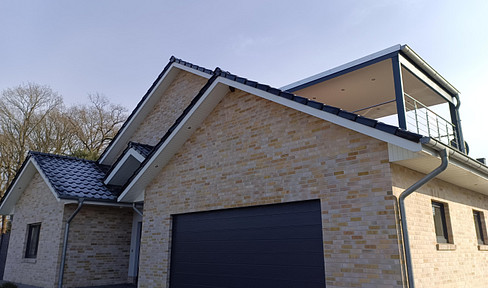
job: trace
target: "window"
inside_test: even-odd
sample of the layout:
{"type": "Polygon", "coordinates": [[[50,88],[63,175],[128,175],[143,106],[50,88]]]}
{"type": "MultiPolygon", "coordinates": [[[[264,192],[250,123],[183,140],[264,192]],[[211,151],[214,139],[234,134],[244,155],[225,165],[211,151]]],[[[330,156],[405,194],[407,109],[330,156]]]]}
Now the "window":
{"type": "Polygon", "coordinates": [[[446,221],[445,208],[445,204],[433,201],[432,204],[433,215],[434,221],[435,231],[437,239],[437,243],[449,243],[448,230],[446,221]]]}
{"type": "Polygon", "coordinates": [[[477,239],[477,241],[479,245],[484,245],[485,243],[485,235],[483,227],[483,214],[482,212],[473,210],[473,215],[476,233],[477,239]]]}
{"type": "Polygon", "coordinates": [[[36,258],[37,256],[37,252],[39,240],[40,230],[41,224],[39,223],[35,223],[37,224],[30,224],[28,225],[27,244],[26,242],[25,258],[36,258]]]}

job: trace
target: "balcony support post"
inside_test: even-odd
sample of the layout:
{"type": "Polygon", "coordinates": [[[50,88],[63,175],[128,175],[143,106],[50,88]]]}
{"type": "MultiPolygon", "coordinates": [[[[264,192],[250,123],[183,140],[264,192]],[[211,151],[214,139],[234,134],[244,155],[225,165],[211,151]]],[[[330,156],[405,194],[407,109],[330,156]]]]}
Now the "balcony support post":
{"type": "Polygon", "coordinates": [[[406,130],[407,128],[406,119],[405,98],[404,100],[403,84],[401,72],[401,65],[398,54],[392,57],[392,62],[394,85],[396,101],[398,120],[399,127],[406,130]]]}
{"type": "Polygon", "coordinates": [[[459,96],[458,94],[454,95],[454,96],[456,100],[456,105],[449,103],[450,112],[451,116],[451,120],[454,125],[454,130],[457,147],[460,151],[467,154],[467,152],[464,144],[464,140],[461,127],[461,122],[459,114],[459,109],[461,102],[460,104],[459,96]]]}

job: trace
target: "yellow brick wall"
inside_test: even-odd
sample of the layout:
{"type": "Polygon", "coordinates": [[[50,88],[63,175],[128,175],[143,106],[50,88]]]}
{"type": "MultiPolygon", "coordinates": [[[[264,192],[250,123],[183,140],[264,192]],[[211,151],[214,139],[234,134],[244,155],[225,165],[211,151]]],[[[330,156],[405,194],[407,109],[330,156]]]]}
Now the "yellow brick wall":
{"type": "MultiPolygon", "coordinates": [[[[64,287],[78,287],[127,283],[128,279],[129,254],[130,246],[133,211],[131,208],[124,208],[104,206],[84,205],[76,216],[71,222],[66,261],[64,280],[64,287]]],[[[70,204],[66,206],[64,215],[65,221],[72,215],[77,206],[76,204],[70,204]]]]}
{"type": "Polygon", "coordinates": [[[159,102],[153,107],[152,111],[141,124],[137,130],[131,138],[131,141],[152,145],[156,145],[164,134],[166,133],[183,111],[190,103],[207,81],[207,79],[185,71],[180,71],[168,88],[163,94],[159,102]]]}
{"type": "Polygon", "coordinates": [[[312,199],[321,199],[325,270],[327,287],[402,287],[403,281],[398,242],[397,224],[387,148],[385,143],[258,97],[237,90],[228,94],[149,186],[145,191],[145,201],[139,287],[167,287],[169,267],[171,228],[171,215],[175,214],[235,207],[289,202],[312,199]]]}
{"type": "MultiPolygon", "coordinates": [[[[479,251],[477,241],[472,211],[475,209],[484,213],[485,219],[488,215],[488,197],[439,180],[434,179],[406,198],[405,202],[413,263],[413,269],[416,287],[487,287],[488,264],[488,251],[479,251]],[[439,251],[436,247],[436,238],[431,204],[432,200],[447,203],[455,248],[455,251],[439,251]]],[[[424,175],[403,167],[392,164],[394,192],[397,196],[405,189],[421,179],[424,175]]]]}
{"type": "Polygon", "coordinates": [[[62,219],[63,211],[63,205],[57,201],[52,193],[39,174],[37,172],[32,180],[26,188],[15,207],[15,213],[13,221],[5,271],[4,280],[43,287],[54,287],[57,282],[59,268],[56,264],[60,258],[61,247],[63,231],[62,219]],[[37,257],[36,259],[25,259],[24,256],[27,237],[27,225],[40,222],[41,226],[37,257]]]}

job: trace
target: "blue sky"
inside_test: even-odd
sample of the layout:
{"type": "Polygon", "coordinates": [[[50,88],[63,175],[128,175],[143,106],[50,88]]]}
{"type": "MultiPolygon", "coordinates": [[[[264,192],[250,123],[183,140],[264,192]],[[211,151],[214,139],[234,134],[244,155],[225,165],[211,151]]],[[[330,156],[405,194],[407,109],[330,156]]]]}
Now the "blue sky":
{"type": "Polygon", "coordinates": [[[60,93],[68,104],[86,102],[88,93],[99,92],[132,110],[167,63],[171,55],[211,69],[217,66],[241,76],[279,87],[397,44],[407,44],[461,92],[461,116],[465,138],[469,143],[472,157],[487,157],[488,134],[481,129],[488,101],[484,83],[488,80],[488,32],[488,1],[419,1],[360,0],[324,1],[254,1],[210,1],[146,1],[108,0],[60,1],[0,0],[0,90],[30,81],[49,86],[60,93]]]}

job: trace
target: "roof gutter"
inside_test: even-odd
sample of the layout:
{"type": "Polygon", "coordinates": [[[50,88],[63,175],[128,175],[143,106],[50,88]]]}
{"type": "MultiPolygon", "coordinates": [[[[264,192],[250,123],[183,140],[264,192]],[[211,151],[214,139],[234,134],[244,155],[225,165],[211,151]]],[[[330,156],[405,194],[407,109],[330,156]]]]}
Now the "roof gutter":
{"type": "Polygon", "coordinates": [[[401,215],[402,230],[402,234],[404,246],[405,254],[406,265],[406,269],[408,280],[408,285],[410,288],[414,288],[414,281],[412,265],[412,260],[411,256],[408,232],[405,209],[405,198],[425,184],[434,178],[446,169],[448,165],[449,161],[448,148],[445,148],[439,152],[442,161],[440,166],[439,166],[424,177],[401,193],[399,197],[399,207],[401,215]]]}
{"type": "Polygon", "coordinates": [[[62,288],[63,286],[64,269],[66,256],[68,240],[69,233],[70,223],[78,213],[81,209],[84,203],[84,199],[83,198],[78,200],[78,206],[71,216],[68,219],[66,223],[65,229],[63,246],[62,255],[59,272],[58,283],[58,288],[62,288]]]}
{"type": "Polygon", "coordinates": [[[450,159],[467,166],[467,167],[482,173],[488,178],[488,167],[480,162],[470,157],[465,154],[452,149],[446,145],[429,137],[424,137],[420,139],[421,144],[422,144],[437,151],[441,151],[442,150],[447,149],[450,159]]]}
{"type": "Polygon", "coordinates": [[[446,89],[450,93],[454,95],[461,93],[436,71],[416,53],[407,45],[403,45],[400,50],[411,59],[415,64],[419,66],[424,70],[433,78],[446,89]]]}

